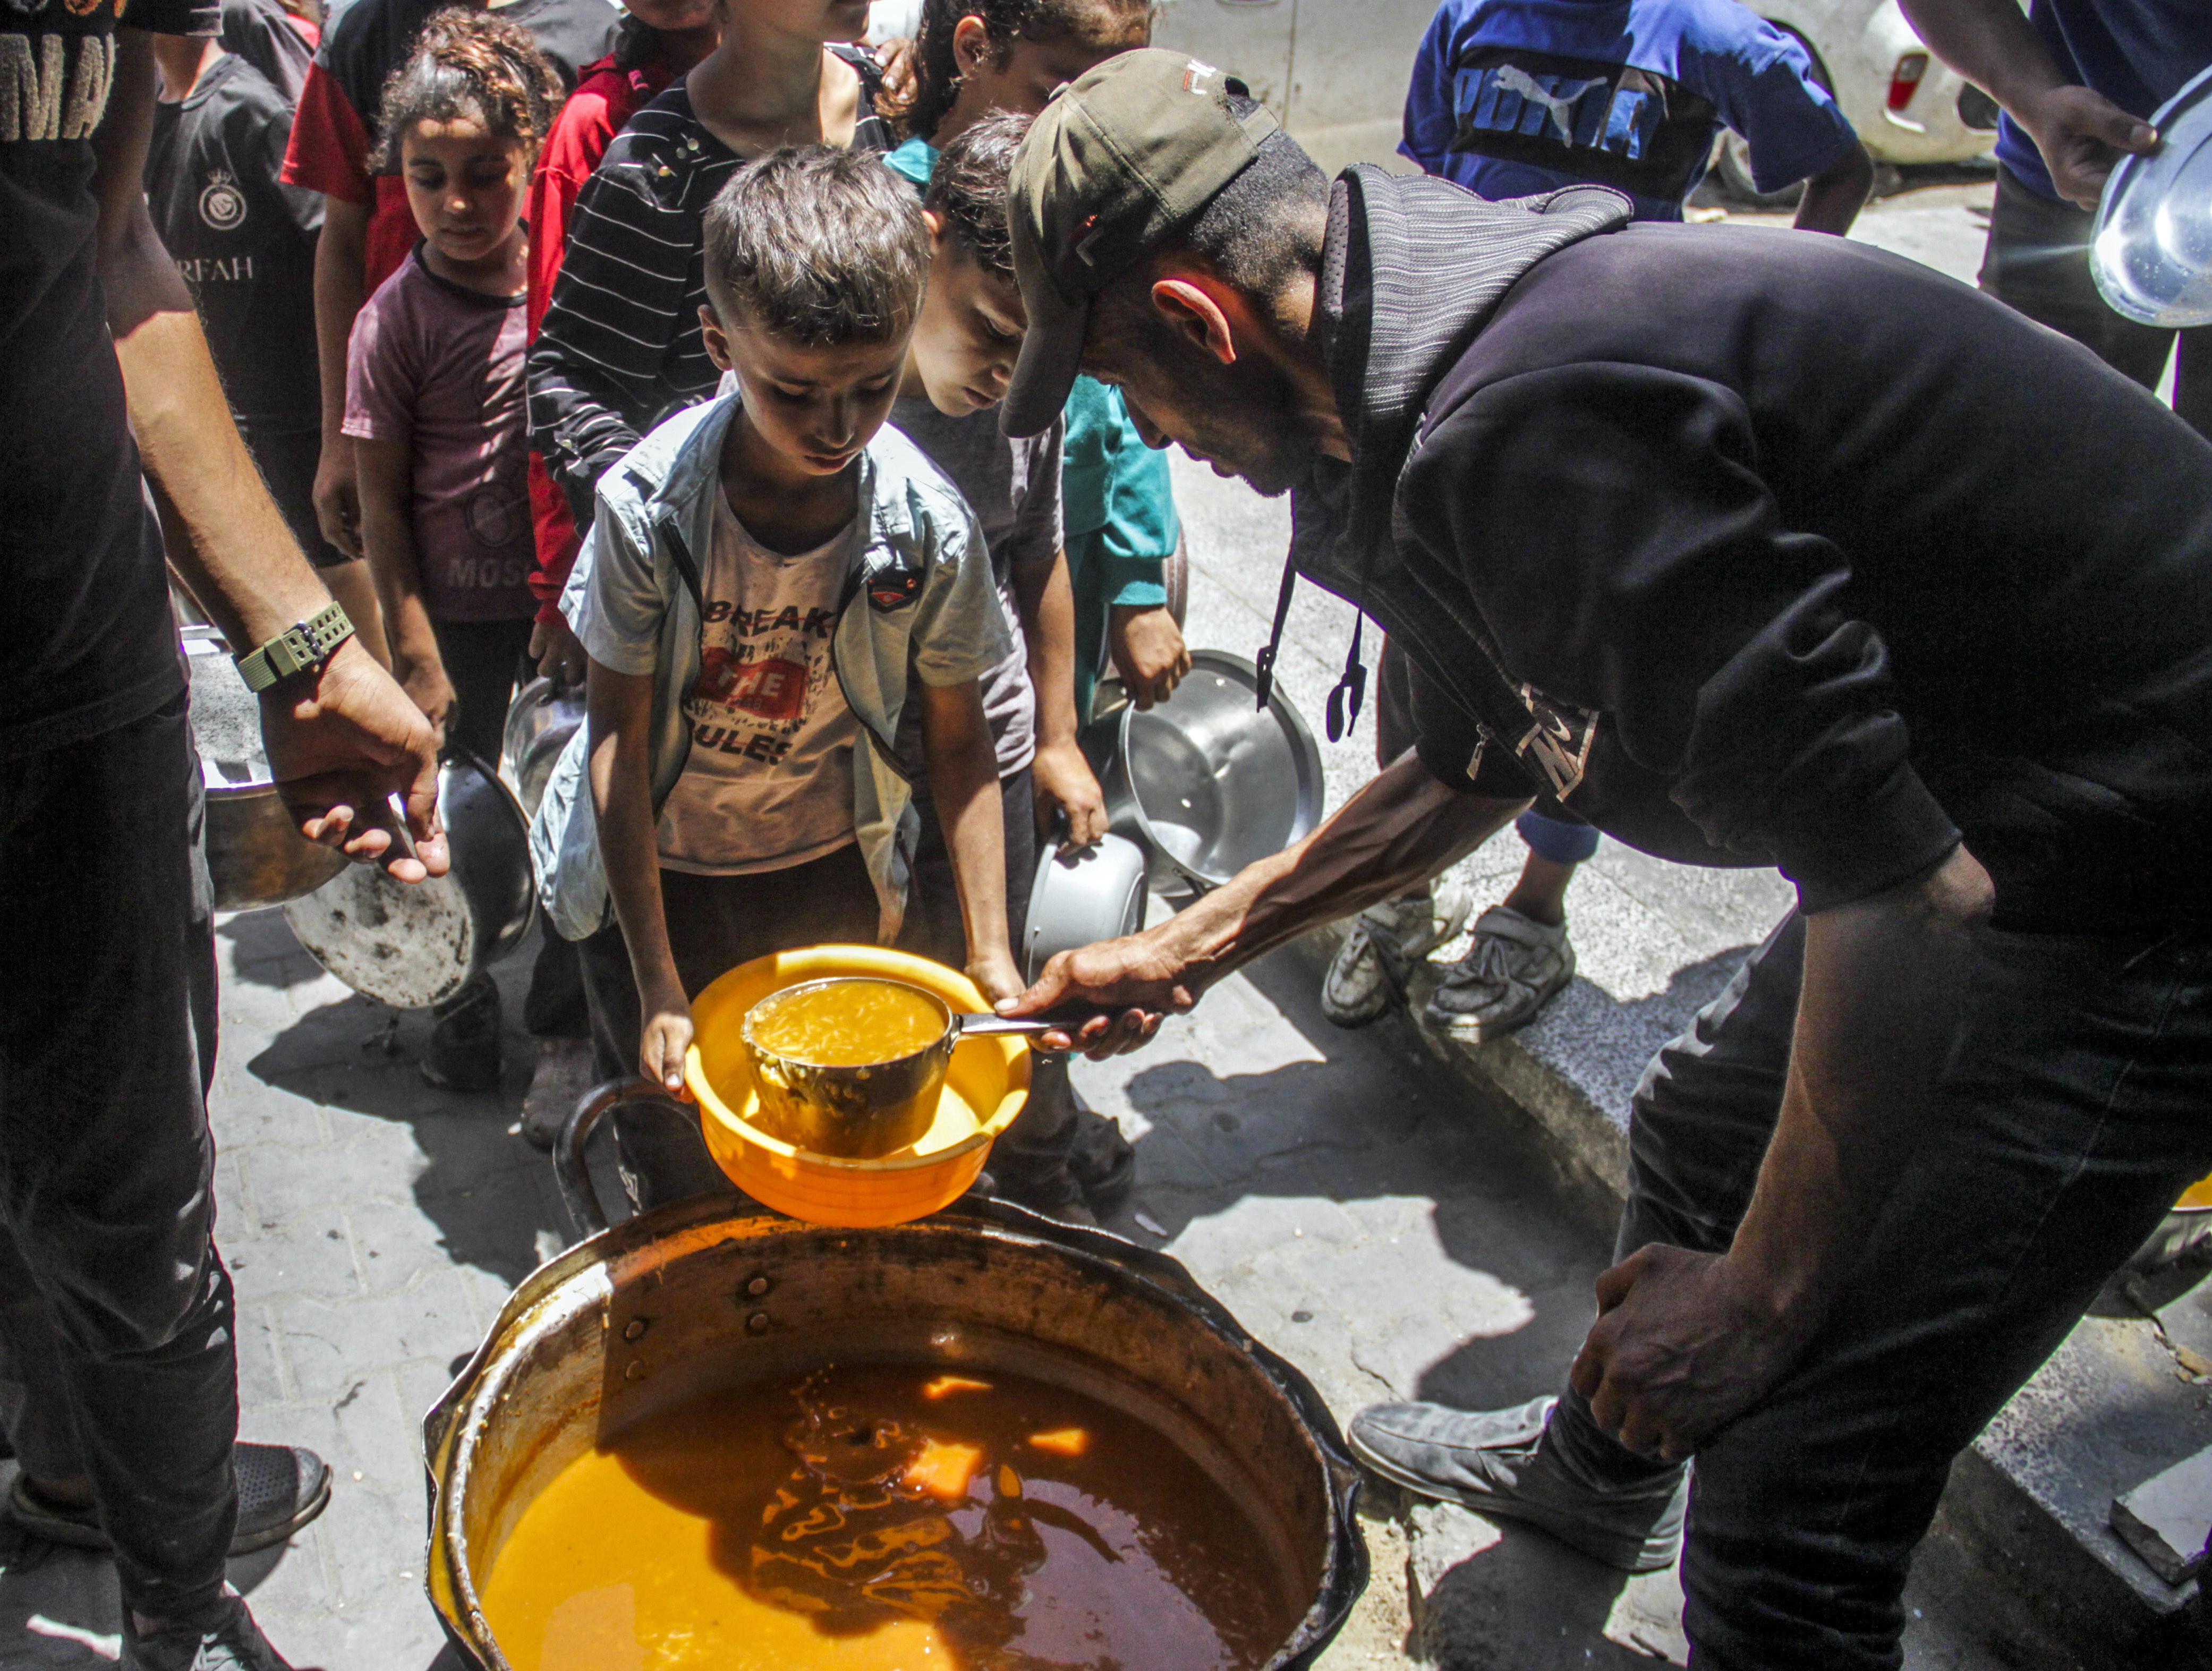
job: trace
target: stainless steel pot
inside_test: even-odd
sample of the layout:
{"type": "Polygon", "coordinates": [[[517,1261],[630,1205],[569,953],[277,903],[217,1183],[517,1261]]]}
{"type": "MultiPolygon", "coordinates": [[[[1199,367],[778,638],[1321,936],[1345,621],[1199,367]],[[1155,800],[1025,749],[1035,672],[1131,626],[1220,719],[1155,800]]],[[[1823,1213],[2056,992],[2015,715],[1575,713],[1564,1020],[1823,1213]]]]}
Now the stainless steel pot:
{"type": "Polygon", "coordinates": [[[349,865],[343,854],[303,838],[278,793],[264,747],[258,700],[246,688],[218,630],[209,625],[190,625],[181,630],[190,682],[190,720],[202,769],[206,803],[204,843],[216,909],[237,910],[282,904],[321,887],[349,865]]]}
{"type": "Polygon", "coordinates": [[[1059,953],[1137,932],[1143,927],[1147,900],[1147,861],[1144,848],[1125,836],[1109,833],[1093,846],[1063,856],[1053,842],[1039,860],[1021,943],[1025,978],[1034,981],[1051,957],[1059,953]]]}
{"type": "Polygon", "coordinates": [[[325,969],[360,993],[401,1009],[426,1008],[456,994],[465,983],[520,943],[535,920],[536,902],[526,821],[512,792],[481,761],[456,748],[441,768],[439,805],[452,859],[448,875],[413,884],[396,884],[376,866],[351,866],[318,890],[286,906],[284,912],[296,938],[325,969]]]}
{"type": "Polygon", "coordinates": [[[1012,1206],[970,1198],[952,1211],[894,1229],[863,1231],[816,1228],[704,1196],[656,1210],[569,1249],[526,1279],[424,1426],[433,1499],[426,1588],[453,1638],[485,1671],[509,1671],[480,1608],[479,1589],[523,1508],[571,1462],[638,1420],[707,1392],[867,1356],[911,1358],[960,1369],[1014,1370],[1103,1398],[1167,1436],[1239,1504],[1265,1545],[1297,1623],[1267,1663],[1270,1671],[1310,1667],[1339,1630],[1369,1577],[1364,1546],[1352,1513],[1358,1478],[1322,1401],[1301,1374],[1256,1341],[1174,1261],[1101,1231],[1058,1224],[1012,1206]]]}
{"type": "Polygon", "coordinates": [[[1257,702],[1257,671],[1252,662],[1224,651],[1194,650],[1191,671],[1167,702],[1141,712],[1127,703],[1095,720],[1085,738],[1097,756],[1111,827],[1146,848],[1152,889],[1166,896],[1187,897],[1222,884],[1243,866],[1303,839],[1321,820],[1324,793],[1321,754],[1306,724],[1278,686],[1263,708],[1257,702]]]}
{"type": "Polygon", "coordinates": [[[582,690],[559,686],[551,678],[539,678],[526,684],[514,696],[504,729],[501,775],[514,792],[526,817],[533,819],[555,764],[572,736],[586,723],[586,699],[582,690]]]}

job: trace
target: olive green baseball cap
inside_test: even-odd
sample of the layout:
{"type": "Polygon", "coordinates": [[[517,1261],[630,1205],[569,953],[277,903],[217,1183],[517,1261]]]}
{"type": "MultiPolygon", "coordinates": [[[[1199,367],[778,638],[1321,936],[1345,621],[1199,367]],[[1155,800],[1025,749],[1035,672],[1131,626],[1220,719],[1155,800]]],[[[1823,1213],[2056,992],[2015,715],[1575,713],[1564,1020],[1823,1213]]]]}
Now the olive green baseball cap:
{"type": "Polygon", "coordinates": [[[1008,208],[1013,267],[1027,313],[1027,331],[1001,414],[1005,432],[1017,437],[1042,433],[1061,411],[1079,370],[1093,298],[1194,216],[1255,160],[1260,144],[1279,129],[1273,116],[1255,104],[1237,115],[1230,100],[1251,97],[1243,82],[1182,52],[1144,48],[1119,54],[1059,89],[1024,138],[1012,166],[1008,208]]]}

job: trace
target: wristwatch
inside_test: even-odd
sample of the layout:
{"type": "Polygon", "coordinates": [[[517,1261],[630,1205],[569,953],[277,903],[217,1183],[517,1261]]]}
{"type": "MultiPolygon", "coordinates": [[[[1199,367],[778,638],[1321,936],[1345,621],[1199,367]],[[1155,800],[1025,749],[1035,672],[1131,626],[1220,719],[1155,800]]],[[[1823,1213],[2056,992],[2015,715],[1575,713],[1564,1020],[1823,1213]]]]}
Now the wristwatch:
{"type": "Polygon", "coordinates": [[[356,629],[342,605],[334,600],[310,620],[298,623],[234,661],[249,691],[258,693],[300,671],[320,668],[356,629]]]}

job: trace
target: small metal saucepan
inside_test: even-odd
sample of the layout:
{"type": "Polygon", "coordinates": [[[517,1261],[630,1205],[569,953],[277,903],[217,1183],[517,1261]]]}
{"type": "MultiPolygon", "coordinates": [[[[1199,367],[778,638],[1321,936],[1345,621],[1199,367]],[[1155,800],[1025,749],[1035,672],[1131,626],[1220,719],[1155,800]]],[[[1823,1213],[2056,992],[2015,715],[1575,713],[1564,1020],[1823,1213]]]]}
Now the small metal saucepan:
{"type": "Polygon", "coordinates": [[[876,1158],[908,1147],[922,1138],[933,1121],[953,1050],[963,1037],[1040,1034],[1068,1023],[957,1012],[921,987],[876,977],[842,976],[799,984],[773,993],[746,1015],[742,1029],[759,1101],[751,1121],[769,1135],[812,1153],[843,1158],[876,1158]],[[943,1030],[928,1046],[899,1058],[862,1065],[826,1065],[798,1060],[761,1045],[754,1024],[764,1008],[799,995],[856,982],[897,986],[924,1001],[943,1018],[943,1030]]]}
{"type": "Polygon", "coordinates": [[[220,634],[213,627],[195,624],[181,629],[191,689],[190,720],[202,767],[206,804],[205,850],[216,910],[234,910],[282,904],[321,887],[349,866],[342,852],[307,841],[277,791],[264,750],[258,699],[246,688],[220,634]]]}

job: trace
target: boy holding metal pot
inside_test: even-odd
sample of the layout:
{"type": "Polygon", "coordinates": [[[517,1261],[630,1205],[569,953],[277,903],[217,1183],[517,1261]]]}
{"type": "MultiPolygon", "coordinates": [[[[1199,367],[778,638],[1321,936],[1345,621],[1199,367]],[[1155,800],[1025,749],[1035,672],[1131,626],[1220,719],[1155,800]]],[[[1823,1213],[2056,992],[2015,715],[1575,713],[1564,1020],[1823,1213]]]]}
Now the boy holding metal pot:
{"type": "MultiPolygon", "coordinates": [[[[532,831],[541,896],[555,928],[581,945],[598,1069],[610,1078],[635,1071],[681,1095],[693,995],[726,969],[775,951],[825,942],[891,942],[906,912],[915,848],[914,781],[923,773],[945,828],[970,953],[968,972],[993,1002],[1020,990],[1007,935],[997,769],[978,683],[1011,642],[982,538],[962,497],[886,418],[897,392],[930,263],[931,235],[911,191],[867,155],[807,146],[772,152],[733,176],[705,215],[705,345],[738,391],[664,423],[599,481],[592,531],[561,602],[588,657],[588,723],[556,767],[532,831]],[[901,752],[902,720],[919,714],[920,759],[901,752]]],[[[696,1128],[646,1112],[617,1129],[626,1184],[640,1208],[725,1185],[696,1128]]]]}

